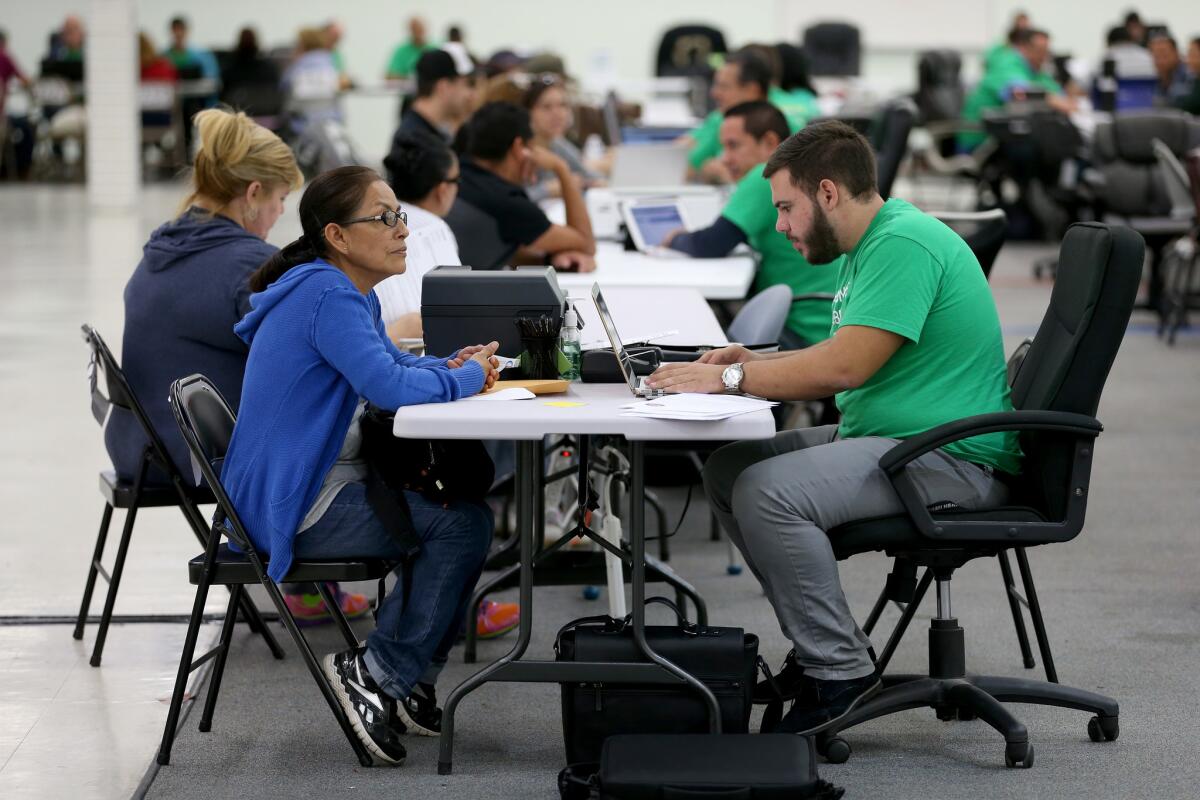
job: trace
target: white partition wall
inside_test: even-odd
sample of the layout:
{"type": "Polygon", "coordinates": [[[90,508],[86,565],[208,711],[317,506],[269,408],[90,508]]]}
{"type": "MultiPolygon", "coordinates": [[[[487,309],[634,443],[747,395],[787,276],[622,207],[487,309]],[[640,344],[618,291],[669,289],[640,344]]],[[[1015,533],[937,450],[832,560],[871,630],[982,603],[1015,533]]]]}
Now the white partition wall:
{"type": "Polygon", "coordinates": [[[94,208],[113,209],[134,209],[138,201],[141,177],[140,160],[140,123],[138,106],[137,17],[135,0],[90,0],[86,17],[87,39],[85,71],[87,104],[86,168],[89,204],[94,208]]]}

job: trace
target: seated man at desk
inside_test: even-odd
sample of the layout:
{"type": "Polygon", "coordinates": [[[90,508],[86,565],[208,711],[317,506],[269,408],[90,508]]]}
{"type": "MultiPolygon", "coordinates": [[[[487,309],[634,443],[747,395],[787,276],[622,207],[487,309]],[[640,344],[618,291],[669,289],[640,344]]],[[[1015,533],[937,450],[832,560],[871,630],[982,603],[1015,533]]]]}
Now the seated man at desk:
{"type": "MultiPolygon", "coordinates": [[[[813,267],[775,229],[775,210],[772,204],[770,184],[763,175],[764,163],[789,134],[789,126],[782,112],[768,102],[753,101],[736,105],[727,111],[720,128],[720,143],[723,148],[722,162],[737,184],[722,213],[712,225],[701,230],[671,234],[666,241],[667,246],[695,257],[712,258],[724,257],[739,244],[746,243],[761,256],[755,284],[755,292],[779,284],[788,285],[795,294],[834,293],[837,270],[832,266],[813,267]]],[[[788,316],[786,342],[792,349],[828,339],[830,326],[830,301],[807,300],[794,303],[788,316]]]]}
{"type": "MultiPolygon", "coordinates": [[[[1040,90],[1046,93],[1045,102],[1052,108],[1067,115],[1076,109],[1076,103],[1064,95],[1063,89],[1053,77],[1045,70],[1051,61],[1049,35],[1043,30],[1025,29],[1012,32],[1011,47],[995,56],[986,73],[966,100],[963,111],[963,120],[979,123],[985,110],[1004,107],[1010,100],[1022,98],[1028,89],[1040,90]]],[[[959,150],[970,152],[987,138],[983,132],[965,132],[958,135],[959,150]]]]}
{"type": "MultiPolygon", "coordinates": [[[[881,681],[868,650],[869,641],[854,621],[843,592],[827,531],[852,520],[901,514],[904,509],[877,460],[899,441],[961,417],[1012,409],[996,304],[978,263],[967,244],[947,226],[901,199],[882,200],[876,188],[874,151],[861,135],[839,121],[811,125],[782,143],[765,166],[778,216],[777,229],[813,264],[828,264],[846,255],[839,268],[830,339],[805,350],[759,355],[735,344],[706,354],[697,363],[666,365],[649,377],[650,386],[674,391],[713,392],[737,390],[772,399],[812,399],[836,393],[841,425],[783,431],[771,439],[733,443],[712,454],[704,469],[705,488],[713,510],[763,586],[785,635],[795,645],[782,679],[800,697],[775,731],[810,732],[844,716],[879,689],[881,681]]],[[[976,436],[922,456],[907,469],[929,504],[949,502],[966,509],[1002,505],[1008,494],[1000,475],[1019,472],[1021,454],[1015,433],[976,436]]]]}
{"type": "Polygon", "coordinates": [[[456,142],[461,158],[459,196],[446,220],[456,236],[463,262],[471,267],[488,268],[519,264],[550,264],[561,270],[594,271],[595,240],[580,184],[561,157],[531,143],[533,138],[528,111],[509,103],[491,101],[480,108],[465,124],[456,142]],[[537,169],[551,171],[561,184],[567,224],[553,224],[525,191],[537,169]]]}
{"type": "MultiPolygon", "coordinates": [[[[692,145],[689,155],[689,167],[693,175],[711,183],[729,183],[736,179],[728,173],[720,158],[721,152],[720,129],[726,111],[734,106],[745,102],[770,100],[772,92],[782,91],[772,88],[773,75],[770,63],[757,51],[746,48],[731,55],[715,74],[710,93],[717,106],[696,129],[682,138],[692,145]]],[[[798,130],[807,121],[798,115],[788,121],[791,131],[798,130]]]]}

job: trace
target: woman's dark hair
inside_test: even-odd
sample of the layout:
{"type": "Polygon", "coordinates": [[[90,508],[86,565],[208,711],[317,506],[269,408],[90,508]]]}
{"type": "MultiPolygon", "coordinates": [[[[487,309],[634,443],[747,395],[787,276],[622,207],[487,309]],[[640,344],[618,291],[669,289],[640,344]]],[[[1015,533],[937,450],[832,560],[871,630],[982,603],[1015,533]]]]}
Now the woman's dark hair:
{"type": "Polygon", "coordinates": [[[235,54],[240,58],[247,59],[251,59],[257,56],[259,52],[259,46],[256,32],[253,28],[245,27],[239,33],[238,40],[235,49],[235,54]]]}
{"type": "Polygon", "coordinates": [[[394,140],[391,150],[384,161],[392,188],[399,200],[414,203],[424,198],[448,177],[452,168],[454,156],[448,144],[443,140],[430,134],[420,132],[400,135],[394,140]]]}
{"type": "Polygon", "coordinates": [[[369,186],[382,178],[373,170],[362,166],[344,166],[322,173],[310,182],[300,201],[299,210],[303,235],[266,260],[249,278],[249,287],[253,293],[263,291],[293,267],[313,261],[328,252],[323,230],[327,224],[351,219],[361,204],[369,186]]]}
{"type": "Polygon", "coordinates": [[[529,76],[529,85],[522,95],[522,104],[524,108],[531,111],[545,92],[552,88],[565,88],[561,79],[553,73],[540,73],[529,76]]]}
{"type": "Polygon", "coordinates": [[[788,43],[780,43],[775,46],[780,66],[780,87],[785,91],[791,92],[797,89],[805,90],[815,95],[817,93],[811,83],[807,58],[801,48],[788,43]]]}

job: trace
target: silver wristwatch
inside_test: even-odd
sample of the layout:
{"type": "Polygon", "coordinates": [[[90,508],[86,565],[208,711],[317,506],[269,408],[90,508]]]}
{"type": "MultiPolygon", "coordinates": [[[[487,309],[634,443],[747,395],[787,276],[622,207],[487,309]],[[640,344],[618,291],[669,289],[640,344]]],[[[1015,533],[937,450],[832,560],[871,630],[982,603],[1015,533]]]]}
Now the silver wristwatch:
{"type": "Polygon", "coordinates": [[[740,391],[740,385],[743,379],[744,371],[743,364],[736,363],[729,366],[723,371],[721,376],[724,387],[727,392],[736,392],[740,391]]]}

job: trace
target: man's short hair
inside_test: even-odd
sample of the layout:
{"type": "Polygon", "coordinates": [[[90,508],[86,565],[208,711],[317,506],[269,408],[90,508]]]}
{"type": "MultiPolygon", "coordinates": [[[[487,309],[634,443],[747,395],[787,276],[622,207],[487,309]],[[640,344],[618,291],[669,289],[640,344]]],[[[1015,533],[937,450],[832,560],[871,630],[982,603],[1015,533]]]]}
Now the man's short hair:
{"type": "Polygon", "coordinates": [[[488,102],[475,112],[463,127],[457,140],[461,152],[473,158],[489,161],[501,161],[518,138],[528,142],[533,136],[530,124],[528,111],[509,102],[488,102]]]}
{"type": "Polygon", "coordinates": [[[724,119],[730,119],[736,117],[742,118],[746,132],[757,141],[761,141],[768,132],[775,133],[780,143],[790,136],[790,128],[784,114],[774,105],[765,101],[749,101],[735,105],[725,112],[724,119]]]}
{"type": "Polygon", "coordinates": [[[457,66],[452,56],[444,50],[437,49],[424,52],[417,61],[415,68],[417,91],[417,97],[428,97],[432,95],[439,81],[445,79],[455,79],[459,77],[457,66]]]}
{"type": "Polygon", "coordinates": [[[1147,44],[1150,45],[1157,41],[1164,41],[1170,44],[1172,50],[1178,52],[1178,44],[1175,38],[1169,34],[1165,33],[1158,33],[1150,38],[1147,44]]]}
{"type": "Polygon", "coordinates": [[[172,30],[177,27],[187,28],[188,24],[186,18],[180,16],[176,16],[171,19],[169,26],[172,30]]]}
{"type": "Polygon", "coordinates": [[[1015,31],[1011,38],[1011,43],[1013,47],[1020,47],[1028,45],[1037,37],[1049,37],[1049,34],[1044,30],[1032,28],[1015,31]]]}
{"type": "Polygon", "coordinates": [[[792,183],[811,197],[816,195],[820,181],[828,179],[845,188],[854,199],[863,199],[877,191],[875,154],[867,140],[853,128],[841,121],[833,120],[811,124],[786,139],[768,159],[763,176],[769,178],[784,168],[788,171],[792,183]]]}
{"type": "Polygon", "coordinates": [[[737,66],[737,77],[738,83],[743,85],[751,83],[757,84],[765,97],[769,91],[772,79],[772,71],[770,63],[759,54],[751,50],[742,49],[730,56],[727,62],[737,66]]]}
{"type": "Polygon", "coordinates": [[[1106,37],[1106,46],[1111,47],[1121,44],[1131,43],[1133,39],[1127,28],[1123,26],[1117,26],[1110,29],[1106,37]]]}

